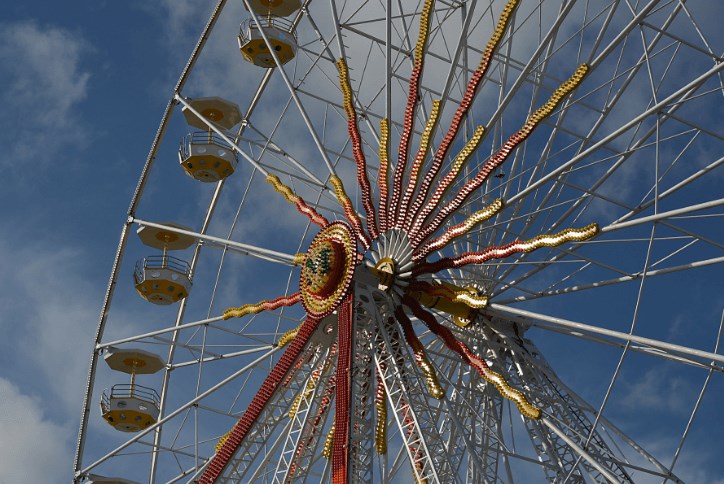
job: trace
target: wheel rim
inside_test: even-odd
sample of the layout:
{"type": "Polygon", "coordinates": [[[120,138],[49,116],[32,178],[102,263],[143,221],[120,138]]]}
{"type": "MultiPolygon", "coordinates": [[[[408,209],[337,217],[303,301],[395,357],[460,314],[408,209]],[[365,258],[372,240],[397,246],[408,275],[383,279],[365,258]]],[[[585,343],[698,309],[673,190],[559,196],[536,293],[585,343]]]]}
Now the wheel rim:
{"type": "MultiPolygon", "coordinates": [[[[389,358],[394,351],[414,361],[408,346],[392,344],[403,337],[369,291],[356,311],[381,314],[374,320],[384,330],[369,343],[389,349],[378,358],[354,363],[403,383],[406,401],[420,410],[419,429],[439,428],[448,445],[428,441],[421,447],[435,471],[416,470],[399,430],[388,435],[388,459],[373,453],[370,438],[360,452],[370,452],[370,466],[357,478],[404,478],[414,471],[433,481],[445,472],[470,481],[521,479],[531,469],[549,480],[599,479],[604,473],[594,464],[609,461],[619,446],[630,461],[603,465],[617,476],[668,475],[703,400],[691,397],[676,436],[675,457],[637,452],[607,416],[621,415],[638,375],[654,379],[656,364],[671,372],[670,364],[698,367],[696,393],[721,371],[721,359],[687,350],[711,351],[721,328],[711,300],[705,302],[704,344],[659,345],[669,337],[653,322],[662,317],[661,302],[697,290],[693,287],[674,288],[667,277],[694,286],[721,262],[721,234],[715,228],[721,145],[713,117],[721,105],[721,82],[708,38],[699,34],[697,14],[677,4],[647,4],[632,13],[615,4],[603,6],[522,5],[517,9],[450,157],[472,136],[476,124],[485,124],[488,132],[449,193],[453,194],[582,61],[592,66],[588,77],[455,214],[456,223],[501,197],[507,205],[497,216],[457,240],[442,254],[449,257],[596,221],[602,229],[598,238],[446,271],[442,280],[475,288],[491,298],[481,324],[467,329],[448,322],[455,335],[506,375],[510,383],[546,406],[542,421],[509,422],[520,414],[489,385],[484,385],[416,320],[412,324],[449,394],[439,405],[418,388],[425,376],[413,370],[407,382],[389,358]],[[598,400],[588,404],[564,384],[546,361],[561,344],[555,332],[575,336],[577,358],[587,351],[607,364],[606,388],[587,392],[598,400]],[[528,448],[511,450],[516,432],[529,440],[528,448]],[[693,167],[684,162],[695,152],[709,155],[693,167]]],[[[337,58],[335,16],[340,20],[356,103],[374,190],[380,118],[390,112],[392,164],[399,139],[411,64],[402,51],[411,51],[420,15],[392,16],[391,89],[385,84],[385,15],[372,9],[313,4],[298,20],[299,53],[283,72],[296,87],[292,97],[278,71],[254,72],[262,96],[246,93],[246,106],[258,102],[236,142],[251,159],[217,190],[200,231],[246,245],[217,250],[197,248],[193,292],[179,313],[180,329],[173,329],[171,312],[150,317],[152,325],[134,332],[109,330],[123,324],[104,308],[98,340],[100,347],[138,343],[167,353],[172,370],[158,381],[165,404],[163,432],[118,449],[123,440],[100,436],[84,418],[77,473],[111,473],[137,458],[147,469],[133,474],[141,481],[151,472],[160,480],[186,480],[202,473],[218,439],[233,426],[280,354],[272,345],[305,317],[297,308],[232,320],[216,317],[225,307],[294,293],[298,271],[286,269],[317,233],[263,182],[262,171],[276,175],[329,221],[344,218],[332,185],[323,188],[331,166],[342,180],[356,210],[364,216],[333,59],[337,58]],[[265,282],[261,287],[238,283],[239,274],[265,282]],[[266,205],[279,202],[270,209],[279,219],[269,220],[266,205]],[[250,262],[249,252],[265,260],[250,262]],[[305,114],[295,107],[296,95],[305,114]]],[[[433,98],[443,98],[444,106],[430,145],[438,146],[468,78],[456,69],[447,84],[449,57],[474,69],[502,6],[467,5],[459,9],[438,4],[432,16],[428,52],[415,124],[418,134],[424,128],[433,98]],[[467,49],[455,55],[458,36],[471,9],[467,49]]],[[[321,348],[303,350],[307,360],[289,386],[259,450],[267,449],[241,478],[283,476],[292,468],[316,482],[329,469],[322,457],[323,435],[296,460],[282,451],[298,446],[289,429],[305,426],[332,385],[332,370],[322,371],[311,397],[303,397],[311,411],[288,420],[280,418],[335,350],[329,336],[321,336],[321,348]]],[[[153,194],[134,200],[135,224],[163,219],[153,194]]],[[[178,177],[160,166],[148,183],[168,184],[178,177]]],[[[110,377],[92,366],[88,402],[98,381],[110,377]]],[[[388,419],[391,428],[406,426],[391,402],[388,419]]],[[[119,253],[136,250],[123,231],[119,253]]],[[[188,94],[213,95],[217,92],[195,92],[193,72],[188,94]]],[[[326,433],[332,420],[330,410],[319,428],[326,433]]],[[[421,138],[413,134],[411,160],[421,138]]],[[[367,290],[355,287],[359,299],[367,290]]]]}

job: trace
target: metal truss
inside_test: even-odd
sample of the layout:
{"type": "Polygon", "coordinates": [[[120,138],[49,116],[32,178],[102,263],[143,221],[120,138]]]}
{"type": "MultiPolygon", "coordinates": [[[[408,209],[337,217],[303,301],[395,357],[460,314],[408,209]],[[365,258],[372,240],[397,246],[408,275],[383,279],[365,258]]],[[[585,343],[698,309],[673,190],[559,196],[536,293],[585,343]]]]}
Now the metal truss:
{"type": "MultiPolygon", "coordinates": [[[[568,400],[561,391],[542,378],[542,372],[524,356],[528,352],[519,344],[512,346],[511,337],[503,339],[503,335],[495,334],[490,328],[484,327],[479,332],[487,342],[488,356],[502,367],[507,369],[507,378],[514,387],[524,389],[537,405],[545,410],[545,420],[565,425],[564,432],[573,439],[584,439],[593,426],[587,416],[570,405],[568,400]]],[[[605,481],[604,476],[579,455],[572,446],[557,433],[553,431],[541,420],[524,419],[525,427],[543,465],[544,472],[550,482],[586,482],[585,474],[595,482],[605,481]]],[[[631,478],[621,467],[616,464],[611,451],[601,437],[597,437],[586,450],[591,455],[614,474],[619,482],[631,482],[631,478]]]]}
{"type": "Polygon", "coordinates": [[[419,481],[431,483],[450,483],[460,481],[454,471],[458,466],[459,456],[451,454],[438,428],[438,418],[439,406],[436,410],[429,405],[426,386],[419,376],[406,362],[415,361],[404,346],[400,344],[401,339],[394,319],[377,317],[377,332],[375,340],[375,357],[377,369],[382,378],[386,392],[415,474],[419,481]]]}
{"type": "Polygon", "coordinates": [[[334,388],[334,367],[329,359],[334,357],[334,346],[326,351],[316,368],[309,376],[303,388],[294,401],[294,409],[289,411],[290,421],[283,448],[274,475],[273,483],[291,482],[297,470],[303,474],[308,467],[300,464],[301,457],[308,457],[309,452],[305,452],[318,437],[318,424],[312,416],[314,409],[325,410],[320,404],[318,396],[334,388]]]}
{"type": "Polygon", "coordinates": [[[333,365],[330,369],[329,379],[320,383],[319,389],[316,394],[317,398],[309,412],[307,420],[301,434],[291,466],[292,470],[288,472],[284,482],[296,482],[303,477],[306,481],[312,474],[312,467],[315,461],[321,454],[320,444],[325,436],[324,428],[331,414],[329,411],[334,401],[334,394],[336,386],[336,379],[333,365]]]}
{"type": "MultiPolygon", "coordinates": [[[[506,455],[500,452],[502,444],[501,433],[503,398],[493,386],[486,383],[476,374],[472,372],[470,389],[468,393],[471,405],[478,404],[481,415],[480,429],[473,428],[472,436],[478,436],[476,444],[483,454],[484,460],[484,465],[482,469],[473,466],[469,467],[467,482],[479,482],[492,483],[501,482],[499,475],[499,466],[504,465],[510,480],[512,481],[506,455]]],[[[476,425],[477,421],[473,419],[470,424],[476,425]]]]}
{"type": "MultiPolygon", "coordinates": [[[[559,422],[566,422],[569,432],[584,443],[590,434],[586,449],[597,462],[612,471],[620,481],[634,482],[632,471],[638,471],[666,478],[675,482],[683,482],[638,445],[603,418],[593,431],[593,419],[596,415],[596,411],[580,397],[562,383],[533,342],[528,339],[521,339],[522,345],[512,346],[511,351],[518,355],[528,369],[526,375],[536,374],[534,382],[542,384],[557,401],[557,405],[551,409],[560,412],[557,416],[559,422]],[[613,442],[610,433],[614,433],[644,459],[652,464],[656,469],[644,469],[630,462],[623,461],[613,451],[607,440],[613,442]]],[[[581,464],[591,472],[591,465],[579,457],[581,464]]],[[[510,339],[505,337],[506,344],[511,344],[510,339]]]]}
{"type": "MultiPolygon", "coordinates": [[[[435,341],[430,347],[429,354],[447,361],[455,369],[451,379],[442,372],[438,373],[442,383],[446,385],[446,403],[450,415],[454,415],[461,432],[455,447],[466,454],[460,464],[466,464],[465,481],[489,483],[503,482],[498,476],[502,459],[507,465],[507,458],[502,440],[501,427],[503,398],[497,390],[486,382],[472,369],[460,360],[460,356],[447,349],[440,341],[435,341]]],[[[508,467],[508,476],[512,480],[508,467]]]]}
{"type": "MultiPolygon", "coordinates": [[[[325,319],[319,325],[297,362],[304,362],[304,364],[295,364],[287,376],[284,384],[277,387],[263,410],[252,426],[230,461],[224,472],[219,478],[219,482],[226,483],[244,482],[253,479],[262,479],[260,472],[268,468],[271,458],[276,452],[261,451],[269,448],[269,443],[289,415],[289,410],[297,396],[303,392],[312,371],[321,361],[328,352],[321,349],[330,347],[330,335],[325,333],[325,329],[331,325],[325,319]],[[265,462],[259,464],[253,476],[247,476],[252,464],[259,455],[265,455],[265,462]]],[[[293,419],[286,424],[287,433],[282,433],[272,445],[275,449],[282,443],[284,437],[289,435],[290,431],[298,428],[300,421],[293,419]]],[[[272,474],[276,475],[273,469],[269,469],[272,474]]],[[[301,413],[306,416],[306,411],[301,413]]]]}
{"type": "MultiPolygon", "coordinates": [[[[502,373],[512,386],[520,389],[538,406],[544,409],[544,417],[539,420],[520,418],[536,451],[541,468],[550,482],[634,482],[633,473],[638,472],[667,478],[677,482],[682,482],[633,441],[603,418],[594,429],[595,409],[564,385],[533,343],[519,334],[526,330],[522,326],[496,319],[491,325],[479,324],[473,332],[460,332],[458,336],[465,338],[472,347],[502,373]],[[628,461],[619,447],[621,441],[651,464],[654,468],[644,467],[628,461]]],[[[510,452],[501,441],[499,447],[493,439],[484,448],[486,466],[484,474],[475,474],[476,470],[468,470],[468,482],[501,482],[501,476],[508,474],[508,480],[512,482],[509,468],[494,468],[501,458],[506,461],[510,452]]],[[[471,405],[474,398],[480,400],[481,422],[486,428],[482,437],[501,435],[498,429],[502,423],[502,406],[495,403],[493,392],[487,392],[482,388],[476,393],[466,396],[471,405]]],[[[481,436],[474,431],[476,443],[481,436]]]]}
{"type": "Polygon", "coordinates": [[[350,433],[350,450],[349,481],[356,483],[373,483],[374,431],[374,400],[373,396],[375,367],[373,355],[374,314],[379,310],[374,303],[374,294],[366,289],[365,285],[357,284],[354,289],[356,296],[354,314],[354,336],[351,372],[350,433]]]}

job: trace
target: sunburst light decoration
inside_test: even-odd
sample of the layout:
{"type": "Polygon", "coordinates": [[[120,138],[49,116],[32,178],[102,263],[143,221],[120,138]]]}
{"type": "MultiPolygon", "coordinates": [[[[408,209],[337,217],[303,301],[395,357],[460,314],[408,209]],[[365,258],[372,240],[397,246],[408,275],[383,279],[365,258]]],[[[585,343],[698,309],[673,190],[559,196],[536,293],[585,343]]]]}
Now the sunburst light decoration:
{"type": "MultiPolygon", "coordinates": [[[[389,152],[389,120],[383,119],[380,124],[379,169],[378,180],[379,200],[374,204],[345,58],[336,61],[364,215],[365,224],[347,195],[341,180],[334,175],[329,179],[347,221],[330,222],[272,174],[266,180],[313,223],[321,227],[306,253],[295,256],[295,261],[301,269],[299,291],[291,295],[225,310],[224,318],[240,317],[302,302],[307,316],[303,324],[281,336],[276,345],[286,348],[239,421],[221,441],[200,482],[213,482],[221,473],[263,411],[275,388],[288,382],[290,373],[310,360],[308,342],[322,320],[336,313],[337,327],[324,330],[333,336],[324,362],[316,363],[309,379],[291,406],[288,416],[293,419],[302,400],[311,397],[323,371],[336,358],[336,371],[327,381],[313,420],[319,433],[326,413],[335,408],[335,418],[327,433],[322,454],[331,460],[333,483],[347,483],[349,419],[353,323],[353,279],[357,271],[368,271],[376,277],[378,291],[386,301],[383,318],[397,324],[399,344],[408,344],[432,398],[445,398],[445,391],[410,319],[416,318],[451,351],[514,404],[526,418],[539,419],[543,411],[532,404],[521,390],[514,388],[479,355],[458,338],[430,309],[449,315],[459,331],[465,331],[470,324],[484,324],[475,314],[485,308],[489,298],[476,287],[459,287],[432,277],[438,272],[507,257],[517,253],[589,239],[599,231],[596,224],[545,235],[430,261],[428,257],[500,212],[506,204],[502,198],[472,214],[461,223],[448,227],[450,218],[486,180],[583,79],[589,67],[581,65],[476,172],[468,176],[454,195],[448,193],[483,137],[485,128],[478,126],[459,152],[451,158],[450,150],[518,2],[508,0],[446,132],[429,162],[425,161],[438,122],[441,101],[433,101],[416,156],[410,158],[410,145],[423,68],[433,0],[427,0],[422,11],[397,159],[393,168],[389,152]],[[449,171],[440,177],[446,159],[451,159],[449,171]]],[[[386,453],[386,390],[379,374],[373,400],[368,403],[378,417],[374,428],[375,450],[386,453]]],[[[409,448],[413,456],[420,450],[409,448]]]]}

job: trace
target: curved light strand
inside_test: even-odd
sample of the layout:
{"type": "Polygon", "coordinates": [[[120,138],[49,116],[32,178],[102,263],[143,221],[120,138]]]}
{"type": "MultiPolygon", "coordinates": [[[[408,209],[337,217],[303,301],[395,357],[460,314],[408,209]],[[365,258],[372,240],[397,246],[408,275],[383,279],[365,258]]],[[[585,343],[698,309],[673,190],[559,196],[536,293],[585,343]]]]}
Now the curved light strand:
{"type": "MultiPolygon", "coordinates": [[[[429,283],[425,281],[414,281],[409,284],[408,289],[408,293],[414,296],[416,290],[425,294],[431,298],[443,299],[453,303],[461,303],[472,309],[480,309],[487,306],[488,298],[477,294],[477,291],[473,288],[460,288],[451,284],[443,283],[429,283]]],[[[427,307],[438,309],[456,315],[454,309],[438,308],[436,302],[427,307]]]]}
{"type": "Polygon", "coordinates": [[[429,117],[425,127],[421,135],[420,145],[417,154],[410,170],[408,185],[403,196],[399,209],[396,226],[399,227],[405,219],[405,214],[409,206],[410,199],[411,199],[417,186],[419,172],[429,149],[429,144],[431,135],[437,124],[441,102],[440,100],[433,100],[429,117]]]}
{"type": "Polygon", "coordinates": [[[493,34],[489,40],[483,53],[478,67],[473,73],[469,81],[462,99],[452,119],[448,130],[436,152],[431,166],[423,180],[417,199],[408,213],[405,225],[413,231],[417,232],[424,221],[419,221],[418,212],[426,200],[431,184],[440,169],[449,149],[457,134],[461,123],[468,111],[476,94],[480,82],[489,68],[494,51],[498,46],[508,26],[513,12],[518,4],[518,0],[509,0],[502,11],[493,34]]]}
{"type": "Polygon", "coordinates": [[[349,79],[348,67],[344,59],[340,59],[335,63],[339,72],[340,86],[343,93],[343,98],[344,108],[348,121],[348,130],[352,143],[353,156],[356,164],[357,172],[357,178],[361,193],[362,203],[366,213],[368,229],[372,238],[376,238],[378,233],[375,208],[372,202],[370,184],[367,174],[366,160],[362,149],[361,138],[357,122],[357,117],[353,103],[353,94],[350,86],[349,79]]]}
{"type": "Polygon", "coordinates": [[[376,416],[375,433],[375,448],[378,454],[386,454],[387,450],[387,416],[386,391],[381,377],[378,373],[378,380],[375,397],[376,416]]]}
{"type": "Polygon", "coordinates": [[[410,319],[405,313],[402,307],[398,306],[395,311],[396,320],[400,323],[405,340],[412,350],[417,364],[423,374],[428,390],[433,397],[439,400],[443,398],[445,393],[440,385],[434,368],[430,363],[425,352],[424,347],[417,337],[412,326],[410,319]]]}
{"type": "MultiPolygon", "coordinates": [[[[581,64],[570,78],[559,86],[545,103],[531,115],[521,129],[509,137],[503,145],[486,163],[474,178],[465,183],[453,200],[443,207],[423,230],[419,230],[426,220],[421,213],[416,222],[417,224],[413,244],[418,245],[431,235],[465,202],[472,192],[478,189],[488,177],[492,171],[505,161],[518,144],[525,140],[539,123],[553,112],[567,94],[577,87],[586,75],[589,69],[587,64],[581,64]]],[[[433,196],[425,209],[428,215],[440,201],[433,196]]]]}
{"type": "Polygon", "coordinates": [[[380,122],[379,163],[378,179],[379,197],[379,217],[380,229],[383,233],[388,228],[387,215],[388,194],[389,160],[389,122],[387,118],[383,118],[380,122]]]}
{"type": "MultiPolygon", "coordinates": [[[[485,131],[485,126],[478,126],[472,136],[458,154],[454,160],[448,173],[438,185],[433,194],[431,200],[441,200],[444,195],[447,191],[450,185],[457,177],[461,169],[477,148],[485,131]]],[[[423,208],[419,215],[419,220],[425,220],[429,214],[438,205],[430,203],[423,208]]],[[[407,227],[412,221],[408,221],[407,227]]]]}
{"type": "Polygon", "coordinates": [[[322,454],[324,458],[328,459],[328,460],[332,458],[332,452],[334,441],[335,426],[333,422],[328,432],[323,446],[322,454]]]}
{"type": "Polygon", "coordinates": [[[597,234],[599,229],[598,224],[594,223],[579,229],[568,228],[554,235],[540,235],[526,241],[517,240],[501,246],[490,247],[480,252],[468,252],[453,258],[444,258],[434,262],[421,264],[413,268],[413,275],[418,275],[424,273],[435,273],[445,269],[458,268],[470,264],[480,264],[492,259],[498,259],[507,257],[515,253],[524,252],[530,252],[544,246],[553,247],[569,241],[582,241],[590,238],[597,234]]]}
{"type": "Polygon", "coordinates": [[[403,303],[409,307],[417,318],[424,322],[431,331],[443,340],[444,344],[451,350],[457,353],[469,364],[474,367],[485,380],[495,385],[501,395],[515,403],[521,413],[529,418],[536,419],[540,418],[541,410],[529,403],[526,398],[520,391],[513,389],[501,375],[491,370],[485,362],[471,351],[465,344],[456,339],[449,329],[439,323],[432,314],[425,310],[412,297],[404,296],[403,303]]]}
{"type": "Polygon", "coordinates": [[[239,307],[231,307],[225,310],[222,316],[224,320],[232,318],[237,318],[252,314],[256,314],[262,311],[269,310],[273,310],[283,306],[291,306],[301,301],[301,292],[297,292],[288,296],[284,296],[271,300],[263,300],[257,303],[246,304],[239,307]]]}
{"type": "Polygon", "coordinates": [[[442,249],[449,244],[452,240],[465,234],[478,224],[483,222],[491,218],[499,212],[504,207],[504,200],[499,198],[486,207],[472,214],[463,222],[446,230],[441,236],[426,244],[417,251],[414,252],[412,257],[415,262],[423,259],[431,252],[442,249]]]}
{"type": "Polygon", "coordinates": [[[363,247],[366,249],[370,247],[371,241],[364,231],[362,225],[361,221],[350,200],[345,191],[343,183],[336,175],[332,175],[329,180],[335,190],[336,195],[339,202],[343,208],[346,217],[352,226],[363,247]]]}
{"type": "Polygon", "coordinates": [[[294,204],[299,212],[305,215],[314,223],[324,228],[329,223],[327,219],[318,213],[315,209],[310,206],[300,197],[293,192],[288,186],[281,182],[277,176],[270,174],[264,179],[273,186],[275,190],[282,194],[288,202],[294,204]]]}
{"type": "Polygon", "coordinates": [[[426,0],[420,16],[420,24],[418,37],[414,51],[413,68],[410,77],[407,103],[405,111],[403,129],[398,150],[398,158],[394,173],[392,196],[387,212],[391,220],[387,222],[389,228],[396,226],[398,209],[402,188],[403,179],[406,169],[407,160],[409,153],[409,145],[414,119],[414,113],[418,101],[420,80],[424,64],[424,52],[429,30],[429,20],[434,0],[426,0]]]}

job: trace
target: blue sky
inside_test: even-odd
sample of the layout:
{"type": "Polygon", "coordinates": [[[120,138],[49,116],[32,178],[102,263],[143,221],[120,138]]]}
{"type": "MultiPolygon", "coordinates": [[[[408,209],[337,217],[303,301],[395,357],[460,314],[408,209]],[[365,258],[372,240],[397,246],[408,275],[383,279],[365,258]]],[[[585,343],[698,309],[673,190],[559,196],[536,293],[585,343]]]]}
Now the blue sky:
{"type": "MultiPolygon", "coordinates": [[[[0,446],[5,457],[0,464],[0,482],[68,482],[70,475],[87,364],[102,299],[125,212],[172,83],[189,48],[189,43],[172,48],[166,5],[143,2],[73,2],[66,4],[39,1],[6,6],[2,18],[2,46],[0,50],[0,98],[4,107],[0,120],[0,139],[7,150],[0,163],[8,175],[0,179],[0,196],[3,205],[0,267],[3,275],[0,325],[5,333],[1,344],[0,399],[0,446]]],[[[183,18],[176,28],[183,28],[183,18]]]]}
{"type": "MultiPolygon", "coordinates": [[[[195,0],[147,2],[51,2],[36,0],[5,6],[0,24],[0,144],[6,153],[1,157],[0,200],[5,208],[0,214],[0,330],[0,436],[0,482],[68,482],[71,470],[88,362],[101,304],[122,224],[142,166],[173,85],[208,15],[209,4],[195,0]]],[[[635,354],[624,367],[625,382],[609,416],[621,419],[645,446],[669,462],[675,436],[680,436],[706,373],[635,354]]],[[[720,265],[674,279],[662,277],[646,287],[649,296],[642,310],[641,333],[710,351],[722,309],[720,265]],[[686,301],[675,301],[679,292],[688,292],[686,301]]],[[[721,436],[724,429],[719,410],[724,399],[724,380],[715,373],[677,470],[684,481],[721,483],[724,477],[721,436]]],[[[617,352],[567,337],[542,334],[537,342],[564,380],[598,404],[617,352]],[[583,371],[571,362],[582,360],[583,371]]],[[[567,308],[567,317],[584,321],[630,317],[631,300],[624,300],[625,310],[598,306],[594,317],[585,305],[567,308]]],[[[233,92],[238,78],[200,77],[188,88],[198,96],[207,85],[233,92]]],[[[264,288],[246,288],[250,301],[277,294],[284,289],[285,278],[264,288]]],[[[284,246],[271,229],[259,232],[258,239],[271,247],[284,246]]],[[[616,289],[603,290],[596,301],[617,301],[616,289]]],[[[184,218],[198,217],[198,210],[191,203],[183,207],[184,218]]],[[[140,310],[132,306],[119,319],[138,317],[140,310]]],[[[235,74],[246,68],[239,57],[238,63],[226,71],[235,74]]],[[[156,203],[164,197],[152,188],[149,199],[156,203]]],[[[721,144],[712,146],[711,159],[721,155],[721,144]]],[[[293,221],[290,232],[304,229],[303,221],[293,221]]],[[[174,157],[175,140],[166,145],[166,153],[174,157]]],[[[212,57],[208,67],[229,61],[212,57]]],[[[630,321],[610,326],[625,331],[630,321]]],[[[275,199],[272,210],[287,208],[275,199]]],[[[294,217],[271,221],[273,227],[294,217]]],[[[157,211],[171,217],[173,208],[157,211]]],[[[263,225],[265,213],[254,224],[263,225]]]]}

